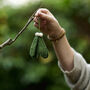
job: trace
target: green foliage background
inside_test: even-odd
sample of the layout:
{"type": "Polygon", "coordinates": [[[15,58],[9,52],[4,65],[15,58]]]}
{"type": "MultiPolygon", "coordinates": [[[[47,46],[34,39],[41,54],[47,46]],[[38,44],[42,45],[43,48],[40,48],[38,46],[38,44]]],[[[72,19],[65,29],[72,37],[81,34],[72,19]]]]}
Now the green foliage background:
{"type": "MultiPolygon", "coordinates": [[[[34,35],[34,33],[38,30],[33,26],[33,22],[32,22],[27,29],[19,38],[13,45],[6,47],[1,50],[0,51],[0,90],[38,90],[36,89],[43,90],[70,90],[65,81],[64,78],[63,74],[58,67],[57,63],[57,59],[55,54],[51,43],[46,37],[45,35],[44,39],[45,41],[49,50],[49,58],[46,60],[45,60],[41,58],[37,60],[33,60],[29,55],[29,51],[34,35]]],[[[79,52],[84,56],[88,63],[90,63],[90,0],[43,0],[42,8],[43,7],[48,8],[54,15],[57,19],[62,27],[64,27],[67,33],[67,36],[68,40],[73,48],[79,52]]],[[[10,6],[5,6],[2,8],[0,8],[0,44],[2,43],[10,37],[13,38],[25,24],[33,12],[37,9],[39,5],[38,6],[39,3],[35,2],[37,3],[29,3],[26,5],[21,7],[15,8],[14,8],[10,6]]],[[[3,0],[1,0],[0,3],[1,5],[3,0]]]]}

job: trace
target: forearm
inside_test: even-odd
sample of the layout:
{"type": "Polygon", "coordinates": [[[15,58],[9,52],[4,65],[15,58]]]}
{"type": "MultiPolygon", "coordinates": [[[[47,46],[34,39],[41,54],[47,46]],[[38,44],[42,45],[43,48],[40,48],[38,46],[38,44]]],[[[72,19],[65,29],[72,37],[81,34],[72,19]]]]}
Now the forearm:
{"type": "Polygon", "coordinates": [[[64,70],[65,70],[69,71],[73,69],[74,65],[74,58],[72,57],[74,57],[72,49],[69,44],[67,39],[66,36],[63,36],[63,37],[55,42],[52,42],[54,48],[58,59],[60,63],[64,70]]]}

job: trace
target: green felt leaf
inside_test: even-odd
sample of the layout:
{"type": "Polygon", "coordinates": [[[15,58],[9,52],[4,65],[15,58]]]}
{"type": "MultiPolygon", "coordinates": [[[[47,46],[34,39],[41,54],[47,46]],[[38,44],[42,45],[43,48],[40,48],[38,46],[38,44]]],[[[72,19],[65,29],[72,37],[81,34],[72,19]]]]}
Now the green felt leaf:
{"type": "Polygon", "coordinates": [[[48,50],[44,41],[43,38],[39,37],[38,45],[38,49],[37,54],[43,57],[43,58],[47,58],[48,56],[48,50]]]}
{"type": "Polygon", "coordinates": [[[37,51],[38,39],[38,38],[39,37],[35,36],[31,46],[30,49],[30,55],[32,58],[36,58],[37,54],[36,56],[37,51]]]}

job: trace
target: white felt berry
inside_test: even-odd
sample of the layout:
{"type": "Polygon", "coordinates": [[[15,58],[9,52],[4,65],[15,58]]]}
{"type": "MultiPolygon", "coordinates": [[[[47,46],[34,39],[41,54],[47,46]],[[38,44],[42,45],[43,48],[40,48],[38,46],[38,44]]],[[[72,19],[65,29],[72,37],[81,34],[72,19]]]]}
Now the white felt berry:
{"type": "Polygon", "coordinates": [[[37,32],[36,31],[35,36],[43,37],[43,33],[39,32],[37,32]]]}

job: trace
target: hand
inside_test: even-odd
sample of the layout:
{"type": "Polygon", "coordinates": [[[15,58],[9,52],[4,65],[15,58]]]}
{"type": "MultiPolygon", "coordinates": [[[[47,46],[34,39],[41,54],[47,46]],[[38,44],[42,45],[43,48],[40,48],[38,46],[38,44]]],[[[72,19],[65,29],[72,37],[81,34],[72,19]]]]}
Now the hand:
{"type": "MultiPolygon", "coordinates": [[[[62,29],[58,22],[55,18],[50,12],[49,10],[42,8],[38,10],[35,15],[34,21],[35,23],[34,24],[38,29],[39,27],[38,19],[40,19],[40,30],[45,34],[50,36],[48,37],[56,37],[61,34],[62,29]]],[[[73,56],[74,58],[73,54],[74,56],[72,49],[69,44],[67,39],[65,35],[64,37],[56,42],[52,42],[53,44],[53,46],[54,48],[58,59],[61,64],[61,66],[62,66],[64,70],[71,71],[73,69],[74,65],[74,61],[73,56]]]]}
{"type": "Polygon", "coordinates": [[[35,15],[34,22],[34,26],[38,28],[39,28],[39,20],[37,19],[40,19],[40,28],[41,32],[43,32],[45,34],[51,36],[49,37],[54,37],[60,34],[61,28],[57,20],[56,19],[51,13],[48,9],[47,9],[42,8],[38,10],[35,15]]]}

